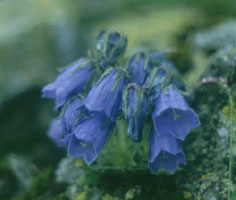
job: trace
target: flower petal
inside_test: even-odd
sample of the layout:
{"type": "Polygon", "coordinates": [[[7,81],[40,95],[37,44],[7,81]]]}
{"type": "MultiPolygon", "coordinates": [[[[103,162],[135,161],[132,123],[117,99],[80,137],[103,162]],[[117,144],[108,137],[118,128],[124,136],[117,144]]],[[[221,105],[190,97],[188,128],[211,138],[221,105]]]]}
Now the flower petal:
{"type": "Polygon", "coordinates": [[[188,133],[189,133],[191,129],[196,127],[200,125],[200,122],[198,117],[196,113],[189,107],[184,98],[178,91],[171,86],[169,86],[168,90],[168,94],[163,91],[162,91],[155,105],[155,109],[152,115],[154,126],[157,132],[162,135],[163,134],[170,134],[175,137],[179,139],[183,140],[188,133]]]}
{"type": "Polygon", "coordinates": [[[121,77],[118,82],[116,86],[116,79],[118,75],[118,71],[115,69],[112,71],[107,75],[106,75],[104,79],[92,88],[87,97],[85,100],[85,106],[86,106],[88,110],[93,111],[101,112],[103,113],[109,118],[113,121],[115,121],[115,116],[117,113],[121,103],[122,93],[124,85],[124,77],[121,77]],[[115,88],[114,87],[115,84],[115,88]]]}
{"type": "Polygon", "coordinates": [[[79,92],[83,89],[83,87],[87,82],[91,75],[92,71],[92,67],[90,61],[82,58],[76,62],[71,66],[65,69],[57,78],[54,82],[45,86],[42,90],[42,96],[48,98],[56,99],[56,106],[57,108],[61,106],[73,95],[79,92]]]}
{"type": "Polygon", "coordinates": [[[97,157],[102,147],[106,141],[110,133],[111,125],[111,124],[107,118],[103,115],[98,115],[86,120],[85,120],[76,127],[77,128],[73,130],[72,136],[68,137],[69,141],[69,148],[68,148],[70,157],[71,156],[78,157],[83,157],[86,162],[88,165],[92,163],[97,157]]]}
{"type": "Polygon", "coordinates": [[[128,65],[128,69],[130,76],[129,83],[135,83],[139,85],[143,85],[144,82],[149,73],[150,73],[151,69],[151,64],[150,59],[148,55],[144,53],[137,53],[131,58],[128,65]]]}
{"type": "Polygon", "coordinates": [[[54,119],[51,121],[51,125],[48,132],[48,136],[55,142],[56,142],[59,147],[65,147],[66,143],[66,142],[63,141],[64,133],[65,135],[65,130],[64,130],[60,119],[54,119]]]}
{"type": "Polygon", "coordinates": [[[158,133],[156,133],[155,129],[153,129],[150,135],[149,142],[150,140],[150,156],[149,161],[153,161],[161,151],[165,151],[175,155],[176,154],[182,151],[182,146],[180,140],[177,139],[170,135],[158,135],[158,133]]]}
{"type": "Polygon", "coordinates": [[[180,140],[177,139],[169,135],[158,135],[155,131],[155,129],[153,129],[150,135],[150,155],[148,164],[150,169],[153,171],[158,170],[156,169],[162,168],[171,172],[172,172],[177,168],[180,163],[185,164],[185,158],[184,154],[180,140]]]}
{"type": "Polygon", "coordinates": [[[125,113],[128,126],[127,133],[130,138],[134,141],[141,141],[142,139],[142,134],[143,126],[146,115],[148,108],[148,101],[146,96],[142,88],[137,85],[135,87],[127,88],[127,97],[123,97],[125,98],[125,108],[123,109],[124,111],[125,113]],[[125,109],[127,109],[125,112],[125,109]]]}

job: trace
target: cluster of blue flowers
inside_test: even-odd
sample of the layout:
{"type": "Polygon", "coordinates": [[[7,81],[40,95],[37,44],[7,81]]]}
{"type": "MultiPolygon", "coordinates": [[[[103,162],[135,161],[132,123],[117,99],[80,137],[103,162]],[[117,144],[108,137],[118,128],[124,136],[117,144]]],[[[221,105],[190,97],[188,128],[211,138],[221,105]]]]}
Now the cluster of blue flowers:
{"type": "Polygon", "coordinates": [[[137,53],[130,58],[124,67],[119,66],[119,62],[123,57],[127,44],[127,40],[126,36],[118,31],[104,30],[99,35],[97,41],[97,54],[92,58],[82,58],[65,69],[57,78],[54,82],[45,86],[42,91],[43,97],[55,99],[56,109],[60,111],[59,117],[53,120],[49,132],[49,136],[53,139],[61,146],[68,145],[68,155],[75,157],[82,157],[89,166],[97,157],[101,149],[116,126],[116,121],[118,116],[126,119],[128,127],[127,134],[134,141],[139,143],[142,139],[142,135],[144,123],[148,124],[153,127],[150,136],[150,155],[148,163],[149,167],[152,171],[162,168],[172,172],[177,168],[180,163],[185,164],[185,158],[181,143],[192,128],[198,127],[200,123],[197,115],[188,105],[182,92],[186,91],[184,84],[177,77],[177,72],[172,63],[168,61],[164,53],[156,52],[145,52],[137,53]]]}

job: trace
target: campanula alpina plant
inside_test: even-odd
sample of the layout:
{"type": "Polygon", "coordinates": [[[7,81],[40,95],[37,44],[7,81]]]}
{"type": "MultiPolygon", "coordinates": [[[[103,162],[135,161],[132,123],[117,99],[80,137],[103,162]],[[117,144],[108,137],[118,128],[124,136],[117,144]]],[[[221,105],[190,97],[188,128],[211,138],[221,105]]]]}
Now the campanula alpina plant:
{"type": "Polygon", "coordinates": [[[185,90],[184,84],[179,80],[177,71],[173,64],[167,59],[164,53],[160,52],[141,52],[134,55],[127,61],[124,60],[124,54],[127,44],[127,40],[126,36],[118,31],[104,30],[99,34],[97,42],[97,51],[94,55],[85,60],[83,59],[75,66],[70,67],[60,74],[55,82],[48,85],[43,88],[43,97],[54,98],[60,114],[58,118],[62,124],[63,131],[61,140],[68,145],[68,156],[77,157],[82,157],[88,165],[97,160],[96,165],[103,163],[110,163],[108,167],[122,168],[122,166],[149,166],[152,172],[162,168],[172,173],[181,164],[185,164],[185,158],[181,143],[192,128],[199,126],[200,124],[197,114],[189,107],[185,98],[182,94],[185,90]],[[149,144],[149,160],[147,155],[148,150],[145,146],[149,144]],[[104,158],[97,159],[100,152],[104,158]],[[110,137],[111,146],[106,145],[110,137]],[[91,76],[92,72],[97,72],[95,76],[91,76]],[[138,163],[145,161],[145,165],[138,163]],[[110,161],[101,162],[102,159],[110,161]],[[147,138],[150,133],[149,142],[147,138]],[[125,66],[121,63],[127,63],[125,66]],[[100,151],[104,149],[103,153],[100,151]]]}

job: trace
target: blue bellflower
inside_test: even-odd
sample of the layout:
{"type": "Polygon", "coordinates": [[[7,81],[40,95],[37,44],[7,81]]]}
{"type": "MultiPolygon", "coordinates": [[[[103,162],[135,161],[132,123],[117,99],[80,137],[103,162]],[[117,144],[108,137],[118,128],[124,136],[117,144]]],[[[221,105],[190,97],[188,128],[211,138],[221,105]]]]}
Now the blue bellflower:
{"type": "Polygon", "coordinates": [[[152,117],[155,129],[160,135],[165,135],[169,134],[176,138],[183,140],[188,133],[189,133],[191,129],[196,127],[200,125],[200,123],[199,119],[197,115],[188,105],[184,98],[179,92],[177,89],[176,89],[171,85],[170,85],[167,92],[163,91],[162,91],[155,104],[155,109],[152,114],[152,117]]]}
{"type": "Polygon", "coordinates": [[[153,68],[150,74],[147,78],[145,82],[145,87],[147,87],[148,91],[149,98],[152,103],[156,102],[156,101],[160,94],[163,87],[164,89],[165,85],[169,83],[169,77],[170,77],[166,69],[160,67],[156,67],[154,68],[153,68]]]}
{"type": "Polygon", "coordinates": [[[69,142],[68,149],[68,155],[74,157],[83,157],[83,158],[89,166],[97,157],[102,147],[106,141],[111,131],[111,125],[112,125],[109,119],[104,115],[97,115],[93,117],[85,120],[76,127],[72,132],[72,134],[68,135],[64,140],[69,142]]]}
{"type": "Polygon", "coordinates": [[[88,110],[86,109],[83,102],[80,98],[76,96],[77,97],[72,98],[65,106],[65,109],[61,118],[62,124],[66,132],[66,135],[70,134],[77,124],[84,120],[89,114],[88,110]]]}
{"type": "Polygon", "coordinates": [[[60,119],[53,119],[51,122],[51,124],[48,132],[48,136],[60,147],[65,147],[66,143],[63,140],[65,131],[62,125],[62,123],[60,119]]]}
{"type": "Polygon", "coordinates": [[[169,61],[166,56],[166,53],[159,51],[150,51],[152,52],[148,52],[149,57],[150,55],[152,65],[155,67],[161,66],[162,67],[166,68],[168,70],[173,72],[174,73],[178,73],[175,67],[172,62],[169,61]]]}
{"type": "Polygon", "coordinates": [[[101,57],[98,62],[100,66],[104,67],[107,65],[115,63],[124,53],[126,49],[127,45],[127,38],[125,35],[118,31],[108,30],[103,30],[98,37],[97,44],[97,49],[100,54],[101,57]]]}
{"type": "Polygon", "coordinates": [[[58,108],[64,104],[71,96],[81,91],[89,79],[93,69],[91,63],[86,59],[81,58],[83,59],[80,59],[71,66],[65,69],[57,78],[54,82],[49,84],[44,87],[42,91],[42,95],[43,97],[55,99],[56,103],[56,108],[58,108]]]}
{"type": "Polygon", "coordinates": [[[154,127],[150,135],[150,150],[149,155],[150,153],[148,165],[152,172],[160,168],[167,170],[172,173],[179,165],[180,164],[185,164],[185,156],[183,151],[182,148],[180,140],[177,139],[169,135],[158,135],[158,133],[156,133],[154,127]]]}
{"type": "Polygon", "coordinates": [[[144,82],[149,73],[150,73],[151,69],[151,64],[149,56],[145,53],[137,53],[131,58],[128,64],[128,71],[130,76],[129,83],[135,83],[139,85],[143,85],[144,82]]]}
{"type": "Polygon", "coordinates": [[[102,80],[97,83],[90,91],[86,99],[85,100],[85,105],[88,110],[92,112],[100,112],[104,114],[110,119],[115,122],[115,116],[117,113],[119,109],[121,102],[122,98],[122,94],[124,86],[124,72],[118,69],[113,69],[111,70],[107,70],[101,78],[102,80]]]}
{"type": "Polygon", "coordinates": [[[129,85],[126,89],[123,96],[124,100],[124,111],[128,126],[127,133],[130,138],[134,141],[141,141],[142,139],[142,133],[144,121],[147,113],[148,107],[148,101],[143,89],[137,85],[129,85]]]}

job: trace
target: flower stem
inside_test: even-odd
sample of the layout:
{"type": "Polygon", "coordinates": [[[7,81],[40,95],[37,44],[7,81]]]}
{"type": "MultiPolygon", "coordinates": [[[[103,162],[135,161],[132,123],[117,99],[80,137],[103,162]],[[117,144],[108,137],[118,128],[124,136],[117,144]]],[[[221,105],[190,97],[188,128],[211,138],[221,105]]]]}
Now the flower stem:
{"type": "Polygon", "coordinates": [[[229,90],[228,92],[229,101],[230,113],[230,139],[229,137],[230,142],[229,153],[230,153],[229,164],[229,168],[228,185],[228,191],[227,200],[231,200],[233,199],[232,196],[232,172],[233,164],[232,166],[233,160],[233,105],[232,96],[229,90]]]}

